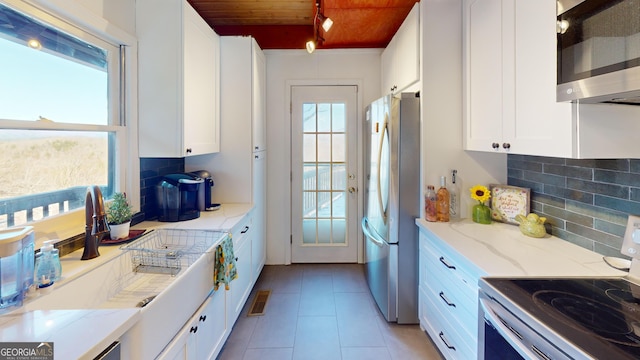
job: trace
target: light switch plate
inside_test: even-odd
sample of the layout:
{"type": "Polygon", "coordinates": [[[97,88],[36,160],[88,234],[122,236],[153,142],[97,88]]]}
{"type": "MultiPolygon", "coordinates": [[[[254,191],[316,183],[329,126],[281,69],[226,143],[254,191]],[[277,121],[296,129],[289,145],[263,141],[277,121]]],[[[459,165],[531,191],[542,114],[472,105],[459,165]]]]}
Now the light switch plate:
{"type": "Polygon", "coordinates": [[[621,249],[621,253],[630,257],[640,259],[640,216],[632,215],[628,215],[628,221],[621,249]]]}

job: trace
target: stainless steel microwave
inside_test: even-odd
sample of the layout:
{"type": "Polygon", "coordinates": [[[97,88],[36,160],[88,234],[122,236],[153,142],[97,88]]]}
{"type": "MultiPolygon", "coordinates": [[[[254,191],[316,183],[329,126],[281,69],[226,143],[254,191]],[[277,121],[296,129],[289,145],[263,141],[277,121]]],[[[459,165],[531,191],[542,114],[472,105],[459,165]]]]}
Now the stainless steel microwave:
{"type": "Polygon", "coordinates": [[[577,101],[585,103],[597,103],[604,102],[640,105],[640,0],[557,0],[557,101],[577,101]]]}

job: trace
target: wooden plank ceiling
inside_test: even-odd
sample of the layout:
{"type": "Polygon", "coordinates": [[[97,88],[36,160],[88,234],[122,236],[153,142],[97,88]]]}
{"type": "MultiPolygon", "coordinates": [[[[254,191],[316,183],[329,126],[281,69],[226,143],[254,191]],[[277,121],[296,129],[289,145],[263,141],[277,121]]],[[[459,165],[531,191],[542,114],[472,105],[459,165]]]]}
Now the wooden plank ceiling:
{"type": "Polygon", "coordinates": [[[304,49],[305,42],[314,38],[314,23],[317,1],[323,14],[333,20],[333,27],[326,34],[320,27],[319,34],[324,40],[316,47],[321,48],[385,48],[417,0],[188,0],[194,8],[219,35],[250,35],[254,37],[262,49],[304,49]]]}

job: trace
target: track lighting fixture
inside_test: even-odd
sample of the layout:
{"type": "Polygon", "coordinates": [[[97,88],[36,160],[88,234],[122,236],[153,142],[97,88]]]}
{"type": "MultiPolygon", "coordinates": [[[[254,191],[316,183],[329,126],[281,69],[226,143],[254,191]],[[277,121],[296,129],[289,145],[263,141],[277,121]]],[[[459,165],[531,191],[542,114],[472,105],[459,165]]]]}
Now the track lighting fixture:
{"type": "Polygon", "coordinates": [[[329,18],[328,17],[324,17],[322,14],[318,14],[318,18],[322,24],[323,25],[321,25],[325,32],[328,32],[332,26],[333,25],[333,21],[329,18]]]}
{"type": "Polygon", "coordinates": [[[305,47],[308,53],[310,54],[314,52],[318,43],[320,43],[325,40],[320,36],[320,28],[321,26],[325,33],[329,31],[333,25],[333,21],[329,17],[325,17],[321,12],[321,7],[320,0],[317,0],[316,5],[316,12],[314,17],[313,26],[313,30],[315,38],[316,39],[307,41],[305,47]]]}
{"type": "Polygon", "coordinates": [[[306,49],[309,54],[313,53],[315,50],[316,46],[315,42],[316,41],[310,40],[306,42],[306,49]]]}

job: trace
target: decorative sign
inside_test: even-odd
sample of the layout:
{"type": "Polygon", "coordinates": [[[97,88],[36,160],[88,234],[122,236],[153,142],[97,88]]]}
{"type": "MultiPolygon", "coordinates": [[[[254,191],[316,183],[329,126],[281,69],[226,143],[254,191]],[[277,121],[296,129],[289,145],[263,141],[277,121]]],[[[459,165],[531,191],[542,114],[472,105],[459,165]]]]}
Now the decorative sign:
{"type": "Polygon", "coordinates": [[[490,184],[491,198],[491,215],[494,220],[511,224],[519,224],[515,219],[517,215],[521,215],[525,216],[529,213],[530,207],[530,190],[531,189],[505,185],[490,184]]]}

